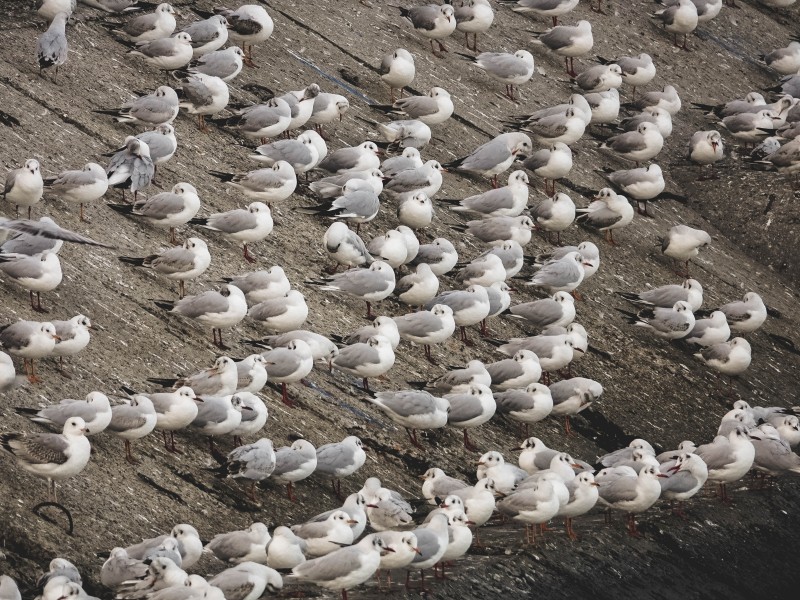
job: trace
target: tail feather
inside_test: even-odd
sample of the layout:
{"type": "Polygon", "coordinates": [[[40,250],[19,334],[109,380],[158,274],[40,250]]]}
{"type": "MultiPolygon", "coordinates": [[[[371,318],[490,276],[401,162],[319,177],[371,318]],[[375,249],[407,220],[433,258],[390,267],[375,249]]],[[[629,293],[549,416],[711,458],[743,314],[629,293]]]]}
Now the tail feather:
{"type": "Polygon", "coordinates": [[[40,410],[35,408],[21,407],[15,407],[14,410],[17,414],[24,416],[28,416],[29,417],[37,415],[40,410]]]}
{"type": "MultiPolygon", "coordinates": [[[[134,209],[134,205],[130,204],[107,204],[106,206],[117,212],[121,214],[125,214],[125,215],[133,213],[134,209]]],[[[122,260],[122,257],[119,259],[122,260]]]]}
{"type": "Polygon", "coordinates": [[[144,266],[145,262],[146,262],[148,257],[144,258],[134,257],[121,256],[117,258],[122,262],[127,264],[131,264],[135,266],[144,266]]]}
{"type": "Polygon", "coordinates": [[[208,224],[208,218],[193,218],[188,222],[191,224],[205,226],[208,224]]]}
{"type": "Polygon", "coordinates": [[[235,174],[231,173],[227,173],[213,170],[209,170],[209,174],[216,178],[217,178],[224,182],[229,182],[233,180],[235,174]]]}
{"type": "Polygon", "coordinates": [[[173,301],[159,300],[155,300],[154,302],[156,306],[163,309],[168,311],[172,311],[175,306],[175,302],[173,301]]]}

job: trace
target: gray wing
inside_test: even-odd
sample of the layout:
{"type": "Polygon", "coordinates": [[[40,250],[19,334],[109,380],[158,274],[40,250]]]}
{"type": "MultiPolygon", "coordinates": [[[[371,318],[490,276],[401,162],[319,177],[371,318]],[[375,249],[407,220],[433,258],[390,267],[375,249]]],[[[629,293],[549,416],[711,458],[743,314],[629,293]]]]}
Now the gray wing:
{"type": "Polygon", "coordinates": [[[113,248],[113,246],[98,242],[90,238],[60,227],[54,223],[50,223],[46,221],[36,221],[21,219],[8,220],[0,218],[0,229],[6,229],[30,235],[71,242],[98,246],[106,248],[113,248]]]}
{"type": "Polygon", "coordinates": [[[237,209],[222,213],[215,214],[209,217],[208,225],[225,233],[233,234],[255,228],[257,225],[257,220],[254,214],[245,209],[237,209]]]}
{"type": "Polygon", "coordinates": [[[385,277],[380,273],[366,269],[355,269],[341,274],[342,276],[334,278],[333,284],[342,291],[356,295],[362,295],[386,289],[388,283],[385,277]]]}
{"type": "Polygon", "coordinates": [[[156,220],[165,219],[174,214],[181,212],[184,208],[184,201],[182,197],[171,192],[163,192],[151,197],[144,202],[138,204],[134,207],[136,214],[156,220]]]}
{"type": "Polygon", "coordinates": [[[719,309],[725,314],[727,319],[731,322],[738,322],[748,320],[751,316],[752,312],[744,302],[736,302],[724,305],[719,309]]]}
{"type": "Polygon", "coordinates": [[[398,328],[399,333],[417,337],[425,337],[431,333],[442,329],[442,320],[428,311],[423,312],[413,313],[395,318],[398,328]]]}
{"type": "MultiPolygon", "coordinates": [[[[178,53],[179,47],[174,38],[162,38],[156,40],[136,43],[136,51],[147,57],[151,58],[170,57],[178,53]]],[[[192,44],[194,47],[194,40],[192,44]]]]}
{"type": "Polygon", "coordinates": [[[125,404],[113,407],[111,420],[107,428],[111,431],[120,432],[136,429],[143,426],[147,421],[147,417],[141,413],[137,407],[125,404]]]}
{"type": "Polygon", "coordinates": [[[501,78],[511,78],[526,75],[529,69],[525,63],[514,55],[505,53],[484,53],[478,57],[477,64],[494,75],[501,78]]]}
{"type": "Polygon", "coordinates": [[[251,540],[248,534],[242,531],[235,531],[215,536],[207,545],[215,554],[226,558],[231,557],[239,557],[245,555],[248,551],[251,544],[251,540]]]}
{"type": "Polygon", "coordinates": [[[523,390],[510,390],[508,391],[494,394],[494,398],[497,404],[498,408],[505,412],[514,412],[526,410],[532,408],[534,404],[531,399],[530,395],[523,390]]]}
{"type": "Polygon", "coordinates": [[[715,360],[724,363],[728,361],[731,350],[731,346],[726,343],[721,343],[705,348],[701,353],[703,357],[706,361],[715,360]]]}
{"type": "Polygon", "coordinates": [[[486,366],[487,370],[490,374],[492,380],[492,384],[495,385],[518,377],[522,375],[523,371],[518,362],[512,359],[506,359],[495,363],[492,363],[486,366]]]}
{"type": "Polygon", "coordinates": [[[556,27],[539,37],[540,41],[551,50],[557,50],[572,45],[576,32],[575,28],[571,27],[556,27]]]}
{"type": "Polygon", "coordinates": [[[606,145],[618,153],[628,153],[645,149],[646,147],[646,143],[644,137],[637,131],[631,131],[609,138],[606,145]]]}
{"type": "Polygon", "coordinates": [[[659,481],[661,484],[662,493],[665,491],[669,491],[677,493],[684,493],[693,489],[697,484],[698,480],[694,475],[687,471],[678,471],[666,478],[660,478],[659,481]]]}
{"type": "Polygon", "coordinates": [[[211,313],[221,313],[227,311],[229,306],[228,299],[215,291],[208,291],[196,296],[190,296],[178,301],[173,310],[178,313],[190,318],[196,318],[203,315],[211,313]]]}
{"type": "Polygon", "coordinates": [[[622,216],[621,214],[612,210],[607,207],[605,207],[586,213],[581,213],[586,215],[586,219],[592,226],[600,228],[608,227],[621,220],[622,216]]]}
{"type": "Polygon", "coordinates": [[[122,31],[131,37],[137,37],[154,29],[159,19],[159,14],[155,13],[149,13],[151,14],[142,15],[131,20],[121,28],[122,31]]]}
{"type": "Polygon", "coordinates": [[[70,446],[62,434],[12,434],[12,438],[7,443],[16,457],[23,462],[30,464],[64,464],[68,459],[67,451],[70,446]]]}
{"type": "Polygon", "coordinates": [[[287,182],[276,170],[270,169],[261,169],[253,171],[238,177],[234,177],[233,182],[245,188],[256,191],[262,191],[274,188],[280,188],[287,182]]]}
{"type": "Polygon", "coordinates": [[[468,421],[483,414],[481,404],[470,394],[451,396],[447,398],[450,403],[450,411],[448,414],[448,421],[452,423],[458,423],[468,421]]]}
{"type": "Polygon", "coordinates": [[[411,22],[415,29],[433,30],[436,26],[435,21],[437,17],[441,14],[439,6],[433,5],[416,7],[410,10],[407,17],[411,22]]]}
{"type": "Polygon", "coordinates": [[[57,405],[51,406],[44,409],[39,412],[40,415],[56,423],[63,425],[70,417],[78,417],[82,418],[87,422],[93,420],[98,412],[95,406],[83,401],[76,401],[74,402],[63,402],[57,405]]]}
{"type": "Polygon", "coordinates": [[[332,173],[336,173],[343,169],[349,169],[356,161],[361,151],[358,147],[346,147],[338,150],[327,156],[318,166],[319,168],[332,173]]]}
{"type": "Polygon", "coordinates": [[[209,423],[219,423],[225,420],[228,414],[228,407],[226,403],[218,402],[214,402],[207,400],[198,405],[198,413],[192,424],[196,426],[202,427],[209,423]]]}
{"type": "Polygon", "coordinates": [[[307,145],[295,140],[282,140],[272,144],[261,146],[255,151],[262,156],[268,157],[274,161],[284,160],[293,165],[304,165],[309,163],[311,158],[311,154],[308,149],[307,145]]]}
{"type": "Polygon", "coordinates": [[[733,462],[733,455],[731,451],[730,445],[727,441],[723,443],[714,443],[702,445],[696,449],[694,453],[704,460],[709,469],[719,469],[733,462]]]}
{"type": "Polygon", "coordinates": [[[430,414],[436,410],[434,398],[431,394],[421,391],[400,391],[398,392],[379,392],[375,397],[380,401],[379,405],[385,407],[401,417],[406,417],[430,414]]]}
{"type": "Polygon", "coordinates": [[[482,145],[478,148],[462,162],[459,168],[469,170],[488,170],[496,166],[508,158],[509,152],[506,142],[493,140],[482,145]]]}
{"type": "Polygon", "coordinates": [[[575,281],[580,277],[579,269],[583,268],[575,261],[556,261],[545,265],[534,275],[532,281],[539,285],[554,287],[560,287],[575,281]]]}
{"type": "Polygon", "coordinates": [[[348,547],[330,554],[304,562],[293,569],[293,573],[301,579],[308,579],[318,582],[332,581],[348,574],[355,570],[361,565],[363,553],[360,547],[348,547]]]}
{"type": "Polygon", "coordinates": [[[42,265],[42,261],[40,257],[28,257],[12,259],[8,262],[0,262],[0,269],[13,279],[32,278],[37,278],[43,273],[42,265]]]}
{"type": "Polygon", "coordinates": [[[472,307],[476,302],[476,295],[462,290],[451,290],[441,294],[432,300],[426,305],[429,309],[437,304],[443,304],[448,306],[456,313],[462,310],[472,307]]]}
{"type": "Polygon", "coordinates": [[[0,344],[5,348],[9,350],[18,350],[27,346],[34,331],[33,323],[28,322],[18,322],[8,327],[0,332],[0,344]]]}
{"type": "Polygon", "coordinates": [[[654,318],[647,321],[649,325],[658,330],[663,332],[674,331],[686,331],[689,325],[683,313],[678,313],[671,309],[664,309],[656,308],[654,318]]]}
{"type": "Polygon", "coordinates": [[[287,303],[283,302],[283,298],[276,298],[278,299],[264,301],[251,307],[248,312],[248,316],[258,321],[262,321],[285,314],[288,309],[287,303]]]}
{"type": "Polygon", "coordinates": [[[535,323],[551,323],[558,320],[563,314],[561,305],[557,302],[549,299],[542,300],[513,306],[509,309],[512,314],[520,316],[535,323]]]}
{"type": "Polygon", "coordinates": [[[183,31],[189,34],[192,40],[191,44],[193,48],[197,48],[218,38],[221,33],[216,21],[203,20],[195,22],[186,27],[183,31]]]}
{"type": "Polygon", "coordinates": [[[552,152],[548,149],[541,149],[530,156],[523,162],[523,166],[528,169],[534,171],[549,164],[552,152]]]}
{"type": "Polygon", "coordinates": [[[536,219],[541,219],[546,220],[551,218],[553,214],[553,202],[549,199],[545,199],[535,207],[533,211],[531,211],[531,216],[536,219]]]}
{"type": "Polygon", "coordinates": [[[317,470],[323,473],[330,473],[353,464],[354,458],[354,451],[352,447],[339,443],[334,443],[321,446],[317,450],[317,470]]]}
{"type": "Polygon", "coordinates": [[[168,249],[152,261],[151,265],[154,270],[164,274],[173,274],[188,271],[194,268],[195,255],[190,251],[182,247],[176,247],[168,249]]]}
{"type": "Polygon", "coordinates": [[[371,191],[365,190],[358,190],[336,199],[332,204],[332,210],[338,210],[337,216],[342,217],[367,217],[376,213],[379,208],[379,197],[371,191]]]}
{"type": "Polygon", "coordinates": [[[93,184],[95,181],[95,176],[92,172],[80,170],[71,170],[60,173],[52,183],[47,188],[57,193],[67,191],[84,186],[93,184]]]}
{"type": "Polygon", "coordinates": [[[363,365],[372,364],[377,364],[379,360],[378,352],[371,346],[365,344],[356,344],[342,348],[337,356],[333,359],[332,364],[337,367],[344,369],[349,369],[353,370],[363,365]]]}
{"type": "Polygon", "coordinates": [[[214,99],[212,94],[208,87],[200,80],[194,77],[189,77],[183,84],[181,88],[185,97],[193,106],[198,107],[206,106],[212,104],[214,99]]]}
{"type": "Polygon", "coordinates": [[[631,477],[621,477],[611,481],[600,481],[600,487],[599,489],[600,495],[606,502],[613,503],[627,501],[631,501],[635,499],[637,495],[637,478],[631,477]]]}
{"type": "Polygon", "coordinates": [[[277,477],[286,473],[294,471],[298,469],[311,459],[304,457],[301,453],[294,450],[290,447],[284,447],[276,450],[275,468],[272,475],[277,477]]]}
{"type": "Polygon", "coordinates": [[[266,369],[270,377],[284,377],[294,372],[297,368],[297,358],[295,353],[286,348],[276,348],[263,355],[267,362],[266,369]]]}
{"type": "Polygon", "coordinates": [[[394,103],[395,108],[404,112],[413,119],[417,119],[422,116],[430,115],[438,112],[439,108],[436,99],[429,96],[412,96],[407,98],[403,98],[394,103]]]}
{"type": "Polygon", "coordinates": [[[656,306],[665,307],[670,307],[679,301],[686,301],[688,294],[685,288],[675,284],[664,286],[648,291],[640,293],[639,298],[656,306]]]}
{"type": "Polygon", "coordinates": [[[173,113],[174,109],[174,105],[162,97],[151,95],[147,95],[139,98],[133,102],[129,109],[130,115],[138,119],[152,123],[165,121],[169,120],[173,113]]]}

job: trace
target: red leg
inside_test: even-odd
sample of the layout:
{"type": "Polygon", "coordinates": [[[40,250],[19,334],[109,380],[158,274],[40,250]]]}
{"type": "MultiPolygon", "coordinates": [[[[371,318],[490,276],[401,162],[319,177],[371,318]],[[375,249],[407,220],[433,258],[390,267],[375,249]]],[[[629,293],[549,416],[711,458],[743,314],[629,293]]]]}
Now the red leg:
{"type": "Polygon", "coordinates": [[[285,405],[290,407],[294,407],[294,403],[293,402],[288,396],[286,383],[281,383],[282,393],[282,401],[285,405]]]}

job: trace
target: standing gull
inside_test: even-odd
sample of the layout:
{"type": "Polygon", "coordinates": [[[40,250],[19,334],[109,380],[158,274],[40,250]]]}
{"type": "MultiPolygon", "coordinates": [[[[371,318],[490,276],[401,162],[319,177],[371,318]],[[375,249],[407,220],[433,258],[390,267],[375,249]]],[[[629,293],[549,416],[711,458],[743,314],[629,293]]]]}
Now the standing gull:
{"type": "Polygon", "coordinates": [[[317,464],[316,448],[305,439],[298,439],[293,442],[291,446],[283,447],[276,450],[276,462],[272,477],[277,482],[286,484],[289,501],[296,501],[293,491],[293,484],[308,477],[316,470],[317,464]]]}
{"type": "Polygon", "coordinates": [[[134,458],[131,451],[131,441],[144,437],[153,431],[157,422],[157,416],[152,402],[147,396],[138,396],[122,404],[114,406],[111,410],[111,418],[107,430],[111,433],[123,439],[125,450],[126,460],[132,464],[138,464],[139,461],[134,458]]]}
{"type": "Polygon", "coordinates": [[[419,34],[429,39],[432,52],[436,54],[433,43],[435,39],[441,52],[448,52],[441,40],[454,33],[456,26],[455,9],[449,4],[440,5],[430,4],[409,9],[399,7],[401,16],[407,19],[419,34]]]}
{"type": "Polygon", "coordinates": [[[293,339],[284,347],[280,347],[269,350],[262,354],[265,360],[269,381],[281,384],[282,402],[288,406],[293,407],[294,403],[288,398],[287,383],[295,383],[300,381],[310,373],[313,367],[314,359],[309,345],[301,339],[293,339]]]}
{"type": "Polygon", "coordinates": [[[449,402],[443,398],[436,397],[428,392],[419,390],[391,391],[377,393],[374,397],[365,399],[380,408],[392,421],[404,427],[413,445],[418,448],[422,448],[416,436],[416,429],[435,429],[444,427],[447,423],[449,408],[449,402]]]}
{"type": "Polygon", "coordinates": [[[229,239],[243,243],[243,255],[246,261],[253,263],[257,261],[249,254],[247,245],[264,240],[273,230],[273,221],[269,207],[261,202],[253,202],[244,209],[236,209],[223,213],[215,213],[206,218],[193,218],[189,222],[203,227],[210,230],[219,232],[229,239]]]}
{"type": "Polygon", "coordinates": [[[489,0],[464,0],[461,6],[455,8],[454,14],[456,22],[456,29],[465,33],[465,41],[467,48],[477,52],[477,35],[488,31],[494,20],[494,11],[489,0]],[[473,43],[471,47],[469,43],[469,35],[471,32],[473,36],[473,43]]]}
{"type": "Polygon", "coordinates": [[[184,282],[197,277],[206,271],[212,261],[206,242],[198,238],[193,237],[186,240],[182,246],[170,248],[160,253],[141,258],[123,256],[118,258],[122,262],[140,267],[151,269],[171,279],[179,281],[179,298],[183,298],[185,294],[184,282]]]}
{"type": "Polygon", "coordinates": [[[28,208],[28,219],[31,218],[32,207],[42,198],[44,186],[39,163],[36,159],[30,159],[25,162],[24,167],[10,171],[6,178],[2,196],[6,200],[14,204],[18,215],[20,205],[28,208]]]}
{"type": "Polygon", "coordinates": [[[395,100],[394,94],[395,90],[399,90],[402,98],[403,94],[403,88],[411,83],[415,76],[415,65],[413,55],[402,47],[384,55],[379,70],[382,80],[389,86],[391,103],[394,104],[395,100]]]}
{"type": "Polygon", "coordinates": [[[361,468],[366,460],[366,455],[361,440],[355,436],[350,436],[339,442],[326,444],[318,447],[316,451],[317,459],[317,468],[315,473],[330,478],[334,493],[341,499],[341,478],[351,475],[361,468]]]}
{"type": "Polygon", "coordinates": [[[4,326],[0,330],[0,346],[13,355],[21,356],[29,381],[35,383],[40,381],[36,376],[34,360],[51,355],[58,339],[55,327],[52,323],[20,320],[10,325],[4,326]]]}
{"type": "Polygon", "coordinates": [[[48,251],[33,256],[0,254],[0,270],[7,278],[29,291],[31,308],[38,313],[47,312],[41,305],[40,293],[52,291],[61,283],[63,275],[58,254],[52,251],[48,251]],[[34,294],[37,299],[34,303],[34,294]]]}
{"type": "Polygon", "coordinates": [[[555,26],[544,33],[538,34],[534,42],[543,45],[548,49],[560,55],[565,57],[565,68],[568,74],[573,77],[577,76],[574,67],[574,58],[588,53],[593,48],[592,24],[585,20],[581,20],[574,26],[565,25],[555,26]]]}
{"type": "Polygon", "coordinates": [[[323,291],[341,292],[353,297],[364,300],[367,305],[367,319],[374,318],[371,309],[371,302],[382,300],[391,294],[395,286],[395,277],[393,269],[386,263],[382,261],[375,261],[367,269],[352,269],[321,280],[309,280],[309,284],[317,286],[323,291]]]}
{"type": "Polygon", "coordinates": [[[71,13],[67,12],[59,12],[53,19],[48,29],[39,38],[37,42],[37,57],[41,75],[43,70],[54,66],[56,77],[58,72],[58,67],[66,62],[68,53],[68,46],[66,34],[66,25],[71,13]]]}
{"type": "Polygon", "coordinates": [[[519,50],[513,54],[490,52],[484,52],[475,57],[465,55],[475,66],[484,71],[492,78],[506,85],[506,96],[514,102],[514,87],[528,82],[534,73],[534,59],[530,52],[523,50],[519,50]]]}
{"type": "Polygon", "coordinates": [[[99,164],[89,162],[82,169],[63,171],[56,177],[43,180],[45,190],[67,201],[80,204],[80,220],[85,222],[84,213],[84,204],[96,201],[104,195],[108,188],[108,179],[104,169],[99,164]]]}
{"type": "Polygon", "coordinates": [[[154,195],[145,200],[135,202],[131,204],[113,204],[107,205],[112,209],[135,220],[141,219],[157,227],[170,228],[170,241],[173,245],[178,243],[175,234],[175,228],[187,223],[196,215],[200,208],[201,201],[194,186],[185,182],[179,182],[173,186],[172,190],[154,195]]]}
{"type": "Polygon", "coordinates": [[[160,86],[153,93],[140,96],[117,109],[101,109],[93,111],[102,114],[106,114],[114,117],[115,121],[122,123],[128,123],[154,125],[159,125],[163,123],[171,123],[176,117],[179,111],[179,99],[174,89],[168,86],[160,86]]]}

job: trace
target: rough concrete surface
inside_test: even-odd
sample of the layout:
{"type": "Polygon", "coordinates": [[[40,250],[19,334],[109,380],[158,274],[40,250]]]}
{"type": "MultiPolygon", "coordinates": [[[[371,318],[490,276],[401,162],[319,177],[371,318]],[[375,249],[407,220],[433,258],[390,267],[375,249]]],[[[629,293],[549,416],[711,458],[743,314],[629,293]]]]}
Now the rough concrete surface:
{"type": "MultiPolygon", "coordinates": [[[[798,196],[780,176],[742,168],[733,139],[718,182],[696,182],[698,168],[684,164],[684,149],[691,132],[712,127],[688,102],[721,102],[773,85],[777,78],[757,58],[800,32],[798,9],[768,10],[752,0],[727,8],[690,38],[691,52],[681,51],[647,18],[655,3],[615,1],[599,16],[584,1],[566,21],[592,20],[597,56],[651,53],[659,71],[648,90],[674,83],[685,102],[658,162],[664,167],[669,190],[689,197],[687,205],[665,200],[651,207],[654,218],[636,217],[612,248],[595,234],[572,226],[563,237],[564,244],[592,240],[601,248],[601,269],[585,286],[577,315],[597,350],[575,365],[574,374],[598,379],[606,389],[603,398],[574,422],[577,435],[565,437],[562,422],[551,418],[531,429],[548,444],[589,461],[640,436],[666,449],[684,440],[711,441],[719,419],[738,396],[759,405],[796,405],[799,357],[768,335],[779,334],[800,343],[798,196]],[[613,293],[680,281],[655,241],[677,222],[709,230],[714,242],[691,266],[706,291],[705,307],[715,307],[756,289],[779,314],[752,336],[753,365],[738,382],[722,382],[688,352],[626,325],[613,308],[628,308],[613,293]]],[[[489,527],[480,534],[485,544],[454,566],[450,580],[433,584],[433,597],[482,598],[497,594],[551,598],[788,598],[793,589],[800,525],[800,482],[787,476],[768,492],[753,491],[748,480],[734,487],[732,507],[705,496],[690,502],[688,521],[677,518],[661,503],[640,517],[643,539],[629,539],[619,515],[607,526],[599,509],[575,523],[581,540],[571,543],[559,525],[532,547],[523,546],[521,528],[511,523],[489,527]]],[[[311,478],[298,485],[299,502],[290,504],[280,486],[266,483],[256,504],[247,499],[239,482],[217,480],[204,469],[214,465],[202,436],[182,434],[183,456],[168,455],[155,434],[133,445],[141,464],[134,468],[124,461],[121,443],[106,434],[91,438],[95,454],[83,473],[60,486],[60,499],[75,518],[75,534],[65,537],[63,516],[50,523],[30,512],[45,496],[45,484],[17,467],[6,454],[0,461],[0,571],[20,580],[28,598],[37,575],[55,555],[77,563],[90,594],[111,597],[97,582],[103,560],[94,554],[160,533],[183,521],[195,525],[204,539],[260,520],[272,525],[297,522],[337,504],[325,480],[311,478]]],[[[417,92],[439,84],[453,95],[457,117],[438,127],[423,156],[445,162],[462,155],[500,131],[497,119],[563,101],[572,91],[559,59],[535,49],[537,72],[516,105],[497,94],[503,89],[453,53],[437,58],[392,7],[376,0],[275,1],[265,3],[276,24],[272,38],[255,50],[256,69],[245,69],[231,87],[232,101],[256,101],[243,85],[254,82],[281,92],[316,82],[326,91],[346,94],[352,110],[329,131],[331,148],[354,144],[377,135],[360,117],[376,118],[364,99],[388,102],[388,92],[375,71],[385,50],[406,46],[417,58],[417,92]],[[357,95],[337,85],[345,71],[357,95]]],[[[80,223],[74,207],[49,199],[34,209],[35,218],[50,213],[61,225],[119,246],[114,252],[66,245],[61,253],[65,277],[59,289],[43,297],[55,320],[83,313],[99,326],[88,349],[68,366],[74,378],[62,379],[51,360],[40,365],[44,383],[9,393],[0,399],[1,430],[35,430],[39,427],[14,414],[13,406],[34,406],[99,390],[116,394],[122,384],[150,391],[145,378],[189,373],[211,364],[217,354],[206,331],[157,309],[151,299],[177,297],[176,285],[118,262],[117,255],[144,255],[166,246],[163,231],[133,223],[100,204],[88,208],[91,224],[80,223]]],[[[0,127],[0,159],[4,171],[38,158],[45,176],[95,160],[136,131],[90,111],[120,105],[136,90],[150,90],[171,80],[130,57],[98,22],[109,18],[81,4],[69,32],[70,55],[57,77],[39,75],[33,52],[43,25],[26,0],[0,3],[0,107],[21,121],[19,128],[0,127]]],[[[448,429],[424,435],[425,452],[410,447],[403,432],[365,402],[349,377],[314,369],[307,386],[291,385],[302,407],[288,410],[269,387],[263,391],[271,413],[265,432],[278,446],[297,431],[318,446],[355,433],[369,450],[367,465],[343,486],[353,492],[372,474],[412,498],[420,496],[418,475],[431,465],[473,480],[476,455],[463,450],[460,432],[448,429]]],[[[298,194],[274,208],[275,232],[252,250],[262,267],[281,264],[312,306],[307,328],[322,333],[343,333],[363,324],[362,304],[324,294],[302,283],[327,266],[320,238],[329,223],[291,210],[310,201],[298,194]]],[[[158,172],[163,190],[182,180],[196,185],[208,213],[245,205],[245,197],[213,180],[208,169],[239,171],[255,168],[238,139],[217,128],[201,134],[194,120],[182,113],[176,121],[179,153],[158,172]]],[[[481,49],[512,51],[531,47],[529,30],[543,31],[550,19],[530,19],[498,6],[494,26],[479,42],[481,49]]],[[[189,294],[215,287],[221,277],[249,271],[238,247],[212,234],[193,232],[209,241],[213,262],[206,275],[188,285],[189,294]]],[[[597,149],[597,140],[588,134],[579,143],[570,182],[598,190],[604,183],[595,168],[626,166],[597,149]]],[[[444,372],[424,361],[421,350],[403,343],[396,367],[374,388],[392,390],[444,372]]],[[[515,425],[497,417],[470,435],[481,450],[507,450],[520,441],[515,425]]],[[[442,365],[497,360],[500,355],[484,340],[468,349],[454,338],[433,352],[442,365]]],[[[459,217],[440,206],[433,226],[420,235],[426,242],[440,235],[452,239],[462,257],[472,258],[484,248],[450,228],[459,217]]],[[[1,323],[38,316],[30,310],[24,290],[0,281],[1,323]]],[[[447,174],[440,196],[460,198],[486,189],[489,183],[447,174]]],[[[236,358],[250,352],[241,342],[264,333],[248,322],[225,335],[236,358]]],[[[365,238],[396,226],[393,205],[388,201],[378,218],[366,227],[365,238]]],[[[518,324],[500,317],[490,325],[500,338],[521,333],[518,324]]],[[[216,1],[175,2],[187,21],[193,5],[209,10],[216,1]]],[[[223,567],[206,557],[194,570],[209,575],[223,567]]],[[[536,235],[525,251],[531,255],[552,247],[536,235]]],[[[358,598],[377,597],[381,592],[373,583],[353,593],[358,598]]],[[[543,198],[541,183],[532,176],[531,205],[543,198]]],[[[398,315],[405,309],[384,300],[378,313],[398,315]]],[[[521,286],[513,303],[542,297],[521,286]]],[[[446,41],[451,50],[465,51],[461,35],[446,41]]],[[[573,193],[577,205],[589,201],[573,193]]]]}

